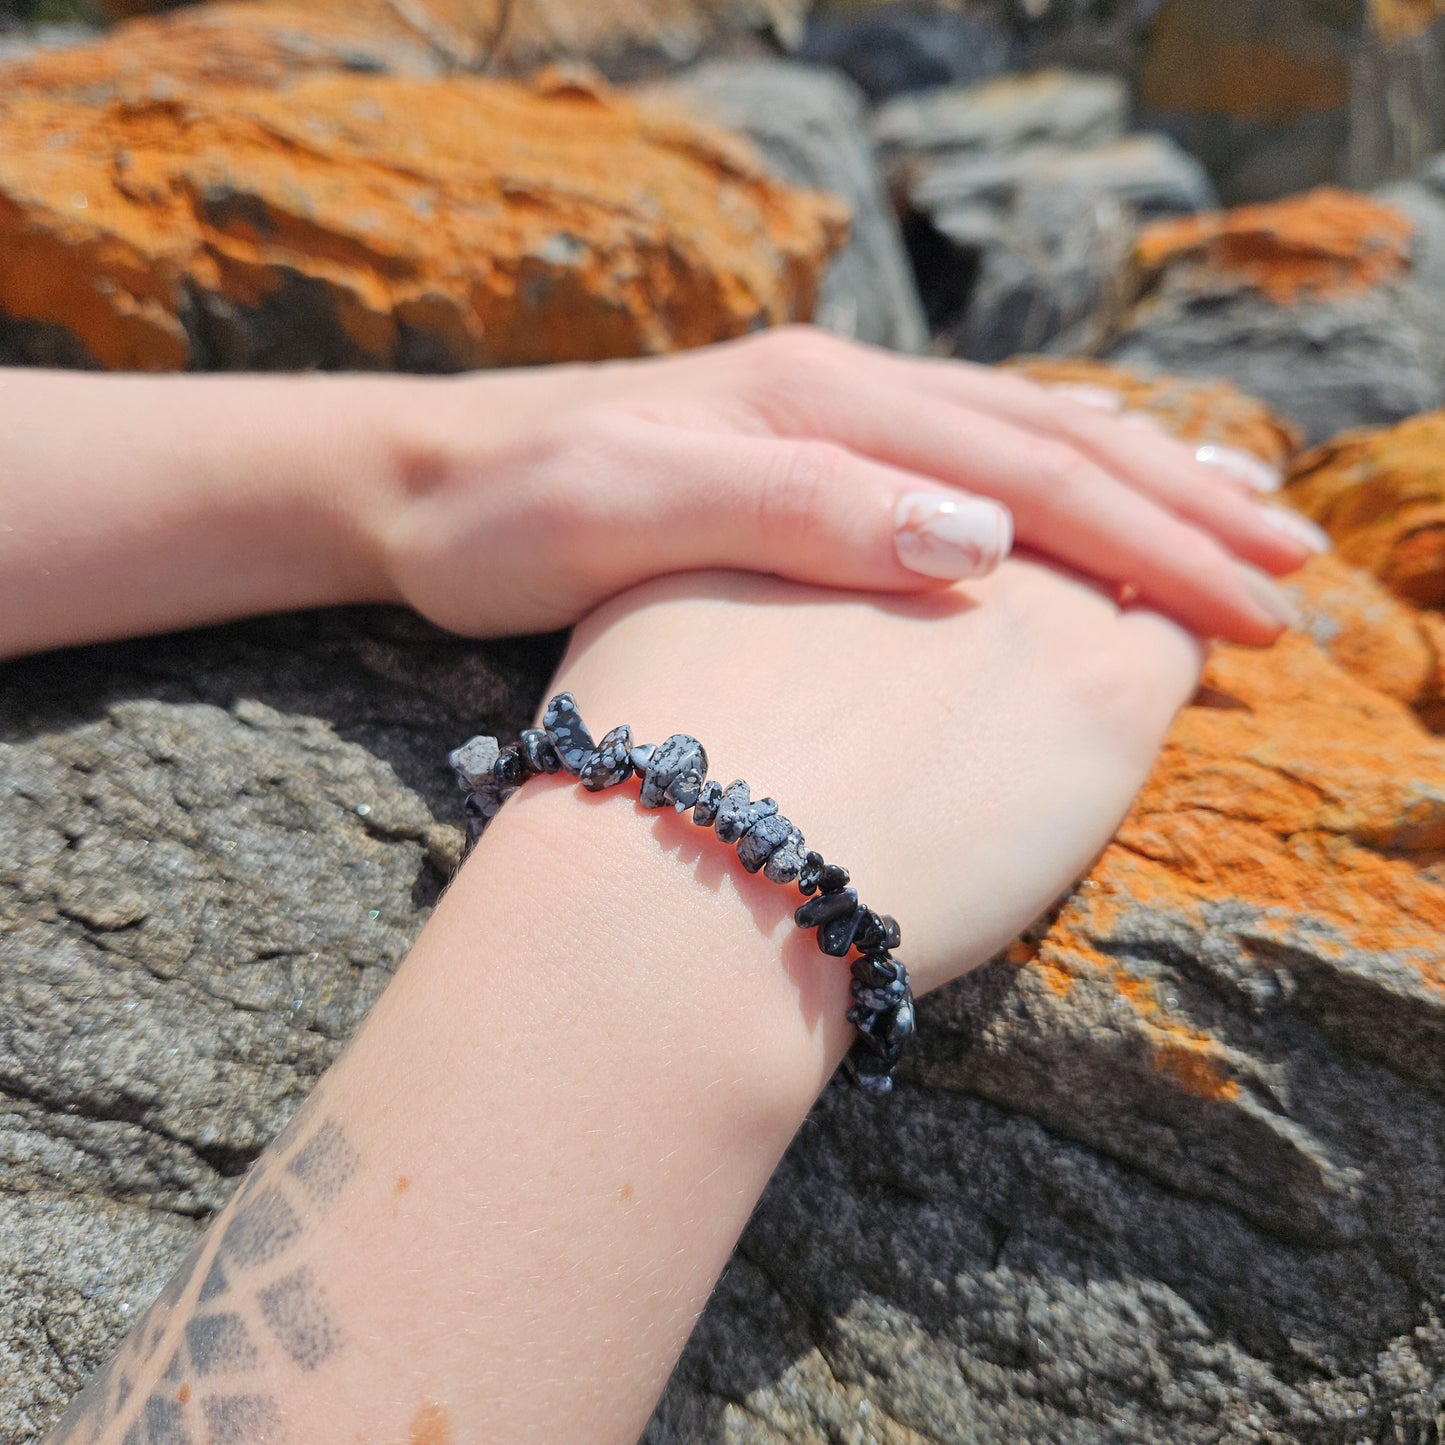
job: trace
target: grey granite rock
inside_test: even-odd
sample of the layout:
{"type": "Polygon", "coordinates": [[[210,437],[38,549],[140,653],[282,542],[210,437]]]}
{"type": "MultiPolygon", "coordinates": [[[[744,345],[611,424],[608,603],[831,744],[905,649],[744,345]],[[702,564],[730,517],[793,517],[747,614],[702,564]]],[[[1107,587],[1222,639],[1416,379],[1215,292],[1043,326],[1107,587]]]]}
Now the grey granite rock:
{"type": "Polygon", "coordinates": [[[929,336],[913,276],[867,129],[864,100],[856,86],[843,76],[820,68],[778,60],[713,61],[675,76],[662,90],[751,137],[781,176],[795,184],[841,196],[853,211],[850,238],[825,277],[814,321],[830,331],[906,352],[921,351],[929,336]]]}
{"type": "Polygon", "coordinates": [[[1198,210],[1214,203],[1214,191],[1200,164],[1163,135],[1123,135],[1127,102],[1122,84],[1107,77],[1048,72],[974,87],[956,87],[894,101],[877,112],[875,129],[895,193],[904,203],[908,239],[931,327],[960,355],[990,363],[1021,352],[1089,353],[1105,343],[1129,299],[1124,282],[1136,227],[1141,220],[1198,210]]]}

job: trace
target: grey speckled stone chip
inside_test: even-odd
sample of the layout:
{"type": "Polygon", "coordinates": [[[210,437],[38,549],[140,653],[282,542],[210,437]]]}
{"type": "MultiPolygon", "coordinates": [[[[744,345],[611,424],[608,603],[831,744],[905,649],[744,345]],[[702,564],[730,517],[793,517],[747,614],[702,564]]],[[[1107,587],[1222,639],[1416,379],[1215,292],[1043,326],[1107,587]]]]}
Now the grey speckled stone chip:
{"type": "Polygon", "coordinates": [[[765,876],[773,883],[783,884],[796,880],[802,869],[805,856],[805,838],[799,829],[792,827],[787,837],[768,859],[764,867],[765,876]]]}
{"type": "Polygon", "coordinates": [[[580,781],[587,790],[598,791],[620,784],[633,773],[633,765],[630,755],[632,748],[632,736],[630,727],[624,724],[608,732],[598,745],[594,753],[585,760],[580,772],[580,781]]]}
{"type": "Polygon", "coordinates": [[[571,692],[561,692],[549,701],[543,717],[543,726],[566,771],[577,776],[588,758],[595,750],[595,744],[581,716],[571,692]]]}
{"type": "Polygon", "coordinates": [[[714,780],[710,780],[703,786],[693,810],[693,820],[696,825],[705,827],[714,824],[723,796],[723,788],[714,780]]]}
{"type": "Polygon", "coordinates": [[[696,805],[706,777],[707,760],[705,751],[697,739],[685,734],[673,734],[654,749],[647,761],[640,799],[644,806],[656,808],[670,802],[678,812],[696,805]]]}
{"type": "Polygon", "coordinates": [[[501,751],[499,743],[495,737],[479,735],[470,739],[448,755],[448,762],[458,776],[459,786],[468,791],[475,790],[491,777],[492,769],[501,751]]]}
{"type": "Polygon", "coordinates": [[[748,872],[755,874],[788,839],[794,831],[792,823],[786,817],[775,814],[763,817],[743,835],[737,846],[739,860],[748,872]]]}

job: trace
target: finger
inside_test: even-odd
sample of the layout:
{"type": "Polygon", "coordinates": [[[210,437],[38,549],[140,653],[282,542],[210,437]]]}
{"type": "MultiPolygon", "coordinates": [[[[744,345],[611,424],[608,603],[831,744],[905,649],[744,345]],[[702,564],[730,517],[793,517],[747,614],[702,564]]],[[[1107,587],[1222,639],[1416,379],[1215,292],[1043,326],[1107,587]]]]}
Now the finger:
{"type": "Polygon", "coordinates": [[[1013,512],[1017,539],[1082,571],[1136,588],[1142,599],[1172,614],[1198,633],[1250,644],[1269,643],[1294,619],[1293,609],[1260,572],[1238,563],[1218,540],[1117,479],[1081,452],[1061,442],[1038,437],[990,416],[929,397],[888,390],[872,398],[869,406],[837,407],[821,421],[846,445],[885,464],[1003,502],[1013,512]]]}
{"type": "MultiPolygon", "coordinates": [[[[1289,509],[1257,505],[1258,491],[1242,479],[1241,461],[1254,460],[1234,449],[1217,446],[1193,449],[1157,428],[1138,424],[1138,418],[1111,416],[1098,407],[1016,375],[984,368],[923,362],[916,372],[930,393],[973,410],[984,410],[1040,436],[1069,442],[1125,483],[1207,530],[1245,561],[1277,574],[1294,570],[1312,555],[1328,549],[1328,536],[1289,509]],[[1200,462],[1199,451],[1214,461],[1200,462]]],[[[1268,474],[1264,463],[1255,461],[1260,474],[1268,474]]]]}
{"type": "Polygon", "coordinates": [[[718,435],[706,436],[636,419],[625,451],[633,463],[625,487],[610,487],[605,501],[608,543],[595,549],[623,583],[664,571],[727,567],[766,572],[815,585],[899,591],[988,574],[1010,552],[1013,520],[999,504],[822,441],[718,435]]]}

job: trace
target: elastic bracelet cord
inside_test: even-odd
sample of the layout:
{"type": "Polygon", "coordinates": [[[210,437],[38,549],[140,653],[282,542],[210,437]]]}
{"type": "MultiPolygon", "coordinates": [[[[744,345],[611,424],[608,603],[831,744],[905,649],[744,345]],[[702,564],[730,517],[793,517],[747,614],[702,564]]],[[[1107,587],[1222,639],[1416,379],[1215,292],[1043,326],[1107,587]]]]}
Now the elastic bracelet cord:
{"type": "Polygon", "coordinates": [[[725,787],[707,779],[707,756],[700,742],[687,734],[673,734],[660,744],[633,744],[630,726],[616,727],[595,744],[570,692],[559,693],[548,702],[541,727],[523,730],[516,744],[503,748],[495,737],[475,736],[448,756],[464,790],[469,849],[504,803],[529,777],[566,771],[592,792],[615,787],[636,774],[641,781],[640,802],[651,809],[670,804],[679,814],[690,807],[695,825],[712,827],[721,841],[735,845],[744,868],[779,884],[795,883],[806,900],[793,914],[799,928],[816,928],[819,949],[841,959],[855,948],[860,956],[851,963],[853,1005],[846,1015],[858,1032],[844,1065],[853,1083],[874,1093],[888,1093],[905,1044],[915,1031],[915,1015],[907,968],[891,953],[901,943],[898,922],[861,904],[846,870],[807,848],[801,831],[780,813],[773,798],[751,799],[749,785],[740,779],[725,787]]]}

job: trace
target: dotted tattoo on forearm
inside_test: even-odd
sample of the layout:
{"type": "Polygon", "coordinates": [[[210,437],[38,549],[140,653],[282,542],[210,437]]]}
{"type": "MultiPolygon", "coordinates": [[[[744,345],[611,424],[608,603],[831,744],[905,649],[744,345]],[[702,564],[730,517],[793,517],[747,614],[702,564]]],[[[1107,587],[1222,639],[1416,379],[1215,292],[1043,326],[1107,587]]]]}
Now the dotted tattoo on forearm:
{"type": "Polygon", "coordinates": [[[297,1257],[312,1223],[339,1199],[360,1168],[359,1156],[334,1118],[322,1118],[315,1093],[274,1147],[239,1188],[220,1238],[207,1237],[189,1256],[108,1366],[92,1379],[43,1444],[53,1445],[279,1445],[285,1438],[277,1386],[285,1369],[308,1373],[322,1368],[345,1344],[317,1272],[297,1257]],[[153,1387],[142,1393],[136,1382],[153,1376],[155,1362],[168,1348],[172,1353],[153,1387]],[[199,1277],[202,1282],[188,1311],[178,1311],[199,1277]]]}

